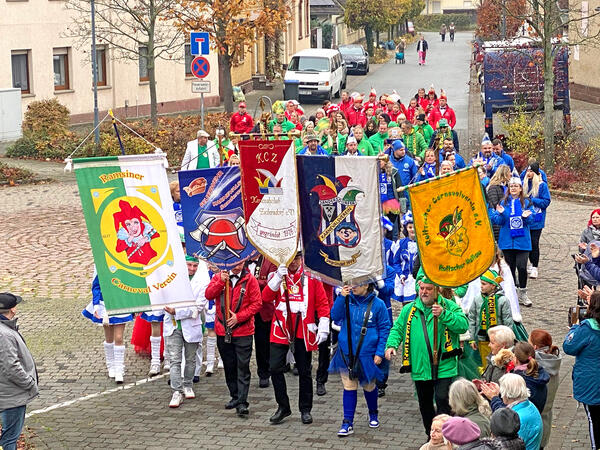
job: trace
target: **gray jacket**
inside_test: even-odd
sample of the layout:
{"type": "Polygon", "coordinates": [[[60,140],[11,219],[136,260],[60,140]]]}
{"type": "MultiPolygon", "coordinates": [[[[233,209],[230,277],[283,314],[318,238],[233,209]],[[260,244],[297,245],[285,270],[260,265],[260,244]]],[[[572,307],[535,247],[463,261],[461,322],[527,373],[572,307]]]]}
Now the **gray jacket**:
{"type": "Polygon", "coordinates": [[[35,398],[38,394],[38,381],[36,368],[34,360],[24,340],[17,330],[17,320],[0,320],[0,410],[8,409],[25,405],[35,398]]]}

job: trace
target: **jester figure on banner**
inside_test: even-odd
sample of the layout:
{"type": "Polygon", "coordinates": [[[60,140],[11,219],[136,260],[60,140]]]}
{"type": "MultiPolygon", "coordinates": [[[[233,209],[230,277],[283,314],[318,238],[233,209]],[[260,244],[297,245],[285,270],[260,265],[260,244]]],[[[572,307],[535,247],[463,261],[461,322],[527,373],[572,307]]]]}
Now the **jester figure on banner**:
{"type": "Polygon", "coordinates": [[[302,260],[302,252],[298,250],[299,226],[299,214],[296,165],[294,145],[288,141],[242,141],[240,145],[244,206],[248,236],[261,253],[279,268],[269,276],[263,291],[263,303],[275,306],[270,335],[270,368],[275,397],[278,407],[270,419],[270,423],[279,423],[292,414],[284,372],[289,351],[293,352],[299,376],[299,409],[302,423],[312,423],[313,385],[311,367],[311,352],[327,341],[329,334],[329,301],[322,283],[306,274],[302,260]]]}
{"type": "Polygon", "coordinates": [[[238,415],[245,416],[249,413],[248,394],[250,379],[250,362],[254,329],[254,316],[261,309],[262,301],[258,282],[245,263],[256,255],[256,250],[247,239],[242,206],[240,168],[233,166],[179,172],[179,178],[187,253],[204,260],[213,266],[215,272],[206,288],[205,295],[209,303],[209,310],[213,305],[216,310],[214,325],[217,346],[223,362],[226,382],[231,398],[226,409],[235,409],[238,415]]]}

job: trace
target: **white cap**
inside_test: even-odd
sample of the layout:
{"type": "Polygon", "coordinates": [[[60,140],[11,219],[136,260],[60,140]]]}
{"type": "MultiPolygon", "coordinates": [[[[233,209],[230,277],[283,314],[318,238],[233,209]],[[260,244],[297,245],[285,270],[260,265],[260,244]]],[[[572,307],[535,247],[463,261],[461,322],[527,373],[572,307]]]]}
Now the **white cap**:
{"type": "Polygon", "coordinates": [[[197,133],[197,137],[204,137],[208,138],[210,137],[208,133],[204,130],[199,130],[197,133]]]}

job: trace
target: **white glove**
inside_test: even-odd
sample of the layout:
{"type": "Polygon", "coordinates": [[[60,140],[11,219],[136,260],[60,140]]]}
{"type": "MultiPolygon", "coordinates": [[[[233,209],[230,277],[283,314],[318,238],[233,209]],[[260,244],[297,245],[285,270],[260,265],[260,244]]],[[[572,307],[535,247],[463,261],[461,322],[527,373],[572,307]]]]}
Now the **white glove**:
{"type": "Polygon", "coordinates": [[[278,273],[279,277],[283,279],[288,273],[288,270],[286,266],[284,265],[280,265],[277,270],[277,275],[278,273]]]}
{"type": "Polygon", "coordinates": [[[329,323],[330,321],[328,317],[321,317],[319,320],[318,330],[317,337],[317,344],[320,344],[326,341],[329,335],[329,323]]]}
{"type": "Polygon", "coordinates": [[[338,332],[341,331],[341,326],[336,323],[337,322],[332,322],[331,327],[334,330],[338,332]]]}
{"type": "Polygon", "coordinates": [[[383,289],[385,287],[385,283],[381,276],[379,276],[374,280],[376,281],[376,285],[379,290],[383,289]]]}

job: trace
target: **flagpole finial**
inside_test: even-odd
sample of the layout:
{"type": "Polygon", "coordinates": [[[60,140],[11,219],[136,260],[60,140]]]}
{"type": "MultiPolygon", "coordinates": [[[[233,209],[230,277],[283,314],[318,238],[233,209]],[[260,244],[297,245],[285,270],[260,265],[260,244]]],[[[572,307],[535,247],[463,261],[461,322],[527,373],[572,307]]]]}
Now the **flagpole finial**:
{"type": "Polygon", "coordinates": [[[66,164],[64,168],[64,172],[71,172],[72,170],[72,159],[70,158],[66,158],[64,161],[66,164]]]}
{"type": "Polygon", "coordinates": [[[110,108],[108,111],[109,116],[114,120],[115,118],[113,112],[112,108],[111,110],[110,108]]]}

